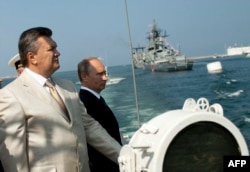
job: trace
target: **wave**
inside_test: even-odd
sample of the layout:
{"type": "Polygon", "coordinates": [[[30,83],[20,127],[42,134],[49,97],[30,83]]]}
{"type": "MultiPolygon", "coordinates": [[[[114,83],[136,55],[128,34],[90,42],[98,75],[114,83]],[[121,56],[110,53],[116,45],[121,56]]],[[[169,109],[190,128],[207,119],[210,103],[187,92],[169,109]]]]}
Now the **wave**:
{"type": "Polygon", "coordinates": [[[234,82],[238,82],[236,81],[238,80],[232,79],[231,80],[226,82],[226,84],[230,84],[234,82]]]}
{"type": "Polygon", "coordinates": [[[245,91],[241,90],[238,90],[238,91],[231,93],[226,96],[231,97],[236,97],[241,96],[239,95],[245,91]]]}
{"type": "Polygon", "coordinates": [[[248,123],[250,123],[250,118],[245,117],[244,121],[248,123]]]}
{"type": "Polygon", "coordinates": [[[216,90],[215,92],[217,93],[219,97],[223,98],[232,97],[239,97],[244,91],[243,90],[239,90],[234,92],[228,92],[220,91],[216,90]]]}

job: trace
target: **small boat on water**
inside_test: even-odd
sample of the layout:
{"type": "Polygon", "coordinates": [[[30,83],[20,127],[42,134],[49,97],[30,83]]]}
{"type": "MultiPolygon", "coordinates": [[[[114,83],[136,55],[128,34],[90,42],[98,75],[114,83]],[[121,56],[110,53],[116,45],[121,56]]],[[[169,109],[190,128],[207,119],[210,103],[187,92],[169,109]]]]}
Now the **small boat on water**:
{"type": "Polygon", "coordinates": [[[108,71],[108,67],[106,65],[105,67],[108,78],[107,83],[106,81],[106,85],[110,85],[117,84],[121,81],[125,79],[126,78],[120,77],[111,77],[108,71]]]}
{"type": "Polygon", "coordinates": [[[120,77],[122,78],[116,77],[118,78],[109,78],[107,82],[106,81],[106,85],[110,85],[117,84],[121,81],[125,79],[125,78],[120,77]]]}
{"type": "MultiPolygon", "coordinates": [[[[113,78],[109,78],[106,83],[106,85],[112,85],[120,83],[120,81],[124,80],[125,78],[120,77],[117,77],[113,78]]],[[[76,83],[74,84],[81,85],[80,81],[76,81],[78,82],[74,82],[76,83]]]]}
{"type": "Polygon", "coordinates": [[[185,55],[182,55],[180,51],[174,48],[167,42],[166,37],[167,37],[166,33],[162,34],[161,30],[157,28],[157,25],[154,21],[154,23],[150,25],[151,29],[147,38],[149,41],[147,46],[143,47],[139,46],[135,48],[133,48],[133,59],[134,67],[137,68],[145,69],[149,69],[154,72],[155,71],[169,72],[173,71],[188,70],[192,70],[193,65],[193,61],[189,59],[187,59],[185,55]]]}

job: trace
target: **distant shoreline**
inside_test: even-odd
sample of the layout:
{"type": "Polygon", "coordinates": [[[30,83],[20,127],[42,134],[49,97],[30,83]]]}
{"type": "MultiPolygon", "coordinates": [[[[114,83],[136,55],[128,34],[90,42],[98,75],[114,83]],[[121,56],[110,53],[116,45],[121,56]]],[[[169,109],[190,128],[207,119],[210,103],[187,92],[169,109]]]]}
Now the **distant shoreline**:
{"type": "Polygon", "coordinates": [[[16,76],[1,76],[0,78],[0,82],[2,78],[2,82],[4,79],[12,79],[18,77],[16,76]]]}

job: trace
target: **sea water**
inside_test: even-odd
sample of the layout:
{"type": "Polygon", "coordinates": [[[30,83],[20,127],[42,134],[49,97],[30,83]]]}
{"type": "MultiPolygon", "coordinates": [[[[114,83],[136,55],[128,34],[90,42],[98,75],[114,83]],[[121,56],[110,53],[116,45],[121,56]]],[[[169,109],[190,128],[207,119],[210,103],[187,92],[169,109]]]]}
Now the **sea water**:
{"type": "Polygon", "coordinates": [[[188,98],[193,98],[196,100],[202,97],[208,98],[210,104],[219,103],[223,108],[225,117],[232,121],[240,130],[245,138],[249,148],[250,148],[250,78],[249,74],[250,70],[250,59],[238,56],[240,57],[232,57],[212,59],[194,62],[193,71],[185,71],[165,73],[166,72],[153,72],[140,69],[135,69],[135,88],[134,85],[131,65],[115,67],[110,67],[109,69],[110,77],[119,77],[126,78],[119,83],[114,85],[109,85],[102,93],[111,108],[114,112],[119,122],[122,134],[131,136],[139,128],[140,124],[144,123],[156,116],[168,111],[182,108],[184,101],[188,98]],[[206,65],[215,61],[220,61],[223,70],[219,73],[210,74],[207,70],[206,65]]]}
{"type": "MultiPolygon", "coordinates": [[[[113,111],[119,123],[121,133],[125,136],[131,137],[135,131],[137,131],[140,125],[161,114],[168,111],[182,108],[184,101],[188,98],[193,98],[196,100],[203,96],[208,99],[210,104],[219,103],[223,108],[224,112],[224,116],[234,123],[240,130],[250,149],[250,78],[249,73],[250,59],[243,56],[239,56],[237,57],[227,57],[214,59],[195,61],[192,71],[168,72],[153,72],[140,69],[135,69],[134,71],[135,75],[133,76],[131,65],[118,66],[108,67],[110,78],[126,78],[115,84],[107,85],[105,89],[101,93],[110,107],[113,111]],[[220,61],[223,70],[219,73],[210,74],[207,70],[206,64],[217,61],[220,61]]],[[[63,72],[55,72],[56,76],[68,79],[74,82],[78,91],[80,87],[76,69],[71,71],[63,72]]],[[[10,81],[6,81],[2,83],[6,84],[10,81]]]]}

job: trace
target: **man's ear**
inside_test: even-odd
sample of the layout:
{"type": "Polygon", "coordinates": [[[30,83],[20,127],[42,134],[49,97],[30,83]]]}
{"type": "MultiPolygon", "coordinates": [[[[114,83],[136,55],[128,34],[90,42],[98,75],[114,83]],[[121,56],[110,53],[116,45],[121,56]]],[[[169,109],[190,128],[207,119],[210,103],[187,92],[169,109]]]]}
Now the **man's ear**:
{"type": "Polygon", "coordinates": [[[36,57],[35,57],[34,53],[30,52],[28,52],[27,55],[27,59],[30,64],[36,65],[37,63],[36,57]]]}
{"type": "Polygon", "coordinates": [[[81,75],[80,75],[83,82],[87,82],[88,75],[87,74],[82,72],[81,75]]]}

